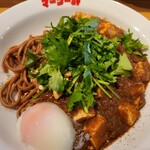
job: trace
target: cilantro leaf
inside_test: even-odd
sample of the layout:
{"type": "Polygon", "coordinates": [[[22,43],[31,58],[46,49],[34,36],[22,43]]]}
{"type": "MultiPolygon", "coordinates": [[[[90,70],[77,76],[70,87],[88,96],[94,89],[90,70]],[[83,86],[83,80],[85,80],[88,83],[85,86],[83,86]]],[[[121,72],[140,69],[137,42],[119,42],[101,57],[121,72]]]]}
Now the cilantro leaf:
{"type": "Polygon", "coordinates": [[[51,76],[52,71],[53,73],[53,69],[49,64],[45,64],[40,67],[42,68],[39,68],[39,75],[37,76],[41,76],[45,74],[46,74],[50,76],[51,76]]]}
{"type": "Polygon", "coordinates": [[[50,64],[55,67],[57,68],[64,69],[67,67],[70,61],[73,56],[73,55],[69,49],[68,50],[68,46],[66,40],[62,39],[54,39],[56,40],[51,40],[49,41],[51,44],[45,48],[45,55],[48,60],[49,64],[50,64]]]}
{"type": "Polygon", "coordinates": [[[93,87],[92,78],[93,80],[93,78],[90,68],[86,68],[83,75],[83,79],[85,86],[87,90],[91,90],[93,87]]]}
{"type": "Polygon", "coordinates": [[[25,62],[25,66],[28,67],[33,67],[36,63],[41,57],[37,55],[35,55],[29,48],[26,53],[27,58],[25,62]]]}
{"type": "Polygon", "coordinates": [[[84,45],[84,59],[85,65],[86,65],[90,64],[92,60],[91,59],[91,55],[90,42],[85,42],[84,45]]]}
{"type": "Polygon", "coordinates": [[[84,100],[83,102],[82,100],[82,104],[84,109],[87,114],[88,112],[89,107],[90,107],[94,106],[95,102],[96,102],[94,96],[93,97],[94,94],[90,91],[92,90],[87,90],[84,95],[83,101],[84,100]]]}
{"type": "Polygon", "coordinates": [[[89,19],[84,25],[84,26],[88,26],[92,28],[96,28],[98,25],[98,18],[94,18],[96,17],[89,19]]]}
{"type": "Polygon", "coordinates": [[[127,53],[123,53],[123,55],[120,55],[118,64],[117,69],[112,72],[113,75],[122,75],[128,77],[130,76],[130,73],[128,71],[132,70],[133,68],[126,54],[127,53]]]}
{"type": "Polygon", "coordinates": [[[69,111],[73,109],[74,105],[78,102],[80,102],[83,96],[82,91],[83,83],[77,83],[73,92],[68,103],[67,102],[68,109],[69,111]]]}
{"type": "Polygon", "coordinates": [[[119,61],[118,64],[118,68],[120,68],[126,70],[132,70],[133,68],[128,58],[126,53],[123,53],[123,55],[120,55],[119,61]]]}
{"type": "Polygon", "coordinates": [[[58,92],[62,92],[64,89],[64,82],[63,77],[60,71],[59,70],[55,70],[51,73],[51,77],[49,78],[48,87],[49,85],[49,90],[52,90],[50,89],[57,91],[58,92]]]}
{"type": "Polygon", "coordinates": [[[129,32],[131,31],[129,29],[128,31],[122,38],[122,42],[124,47],[129,54],[133,53],[133,52],[137,53],[137,51],[139,51],[143,50],[148,49],[148,46],[141,43],[139,39],[133,39],[133,33],[129,32]]]}

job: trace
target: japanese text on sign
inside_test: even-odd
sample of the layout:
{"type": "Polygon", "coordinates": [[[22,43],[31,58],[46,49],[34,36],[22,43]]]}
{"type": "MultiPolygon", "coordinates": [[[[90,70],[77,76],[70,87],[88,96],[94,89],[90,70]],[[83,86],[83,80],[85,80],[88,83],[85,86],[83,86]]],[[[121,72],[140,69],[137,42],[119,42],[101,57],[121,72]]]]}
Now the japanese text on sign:
{"type": "Polygon", "coordinates": [[[65,3],[72,3],[70,4],[78,6],[80,4],[80,0],[41,0],[43,4],[43,6],[48,7],[49,7],[49,5],[53,4],[57,4],[59,6],[64,4],[65,3]]]}

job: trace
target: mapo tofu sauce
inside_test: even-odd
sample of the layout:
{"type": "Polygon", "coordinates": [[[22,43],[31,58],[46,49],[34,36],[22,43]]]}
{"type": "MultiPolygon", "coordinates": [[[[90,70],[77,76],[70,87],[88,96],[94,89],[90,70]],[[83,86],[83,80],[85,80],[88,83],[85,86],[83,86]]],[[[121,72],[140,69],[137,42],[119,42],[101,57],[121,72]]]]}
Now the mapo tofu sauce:
{"type": "MultiPolygon", "coordinates": [[[[127,53],[128,58],[131,63],[133,68],[131,72],[131,76],[129,77],[117,76],[117,82],[111,85],[112,90],[120,96],[118,97],[112,94],[112,98],[109,98],[98,86],[95,90],[96,94],[95,96],[96,104],[90,108],[88,113],[85,112],[83,108],[79,107],[74,108],[72,111],[68,111],[67,107],[67,103],[70,97],[65,97],[62,95],[57,101],[54,97],[52,91],[42,94],[40,100],[41,102],[46,100],[55,103],[65,111],[71,118],[75,128],[76,132],[76,141],[75,139],[73,150],[99,150],[104,148],[115,140],[129,130],[140,117],[140,110],[145,104],[145,100],[144,96],[147,85],[150,79],[150,66],[147,59],[133,53],[129,54],[127,53]]],[[[109,38],[119,37],[123,35],[124,31],[118,27],[117,27],[108,21],[104,19],[99,19],[98,32],[104,35],[109,38]]],[[[122,45],[122,42],[118,46],[118,52],[122,53],[127,51],[122,45]]],[[[82,13],[77,13],[73,18],[84,17],[89,17],[82,13]]]]}

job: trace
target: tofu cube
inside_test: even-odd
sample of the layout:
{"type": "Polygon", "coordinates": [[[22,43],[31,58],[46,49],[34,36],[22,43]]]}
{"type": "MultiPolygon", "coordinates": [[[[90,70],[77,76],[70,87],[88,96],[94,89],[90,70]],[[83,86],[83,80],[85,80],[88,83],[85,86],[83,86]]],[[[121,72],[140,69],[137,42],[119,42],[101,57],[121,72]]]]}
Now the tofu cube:
{"type": "Polygon", "coordinates": [[[101,115],[97,115],[97,116],[93,118],[88,121],[87,122],[84,126],[84,131],[90,134],[90,140],[95,149],[98,150],[100,147],[104,142],[107,138],[106,126],[107,122],[106,124],[106,119],[102,116],[101,115]]]}
{"type": "Polygon", "coordinates": [[[134,99],[134,105],[137,109],[141,109],[145,104],[145,100],[143,96],[140,96],[134,99]]]}
{"type": "Polygon", "coordinates": [[[130,91],[132,96],[140,95],[145,93],[145,85],[142,83],[138,83],[130,87],[130,91]]]}
{"type": "Polygon", "coordinates": [[[138,118],[139,118],[140,114],[139,110],[137,110],[135,106],[127,102],[123,102],[125,101],[121,102],[121,103],[118,108],[120,114],[124,120],[127,125],[131,126],[135,123],[138,118]]]}
{"type": "Polygon", "coordinates": [[[96,115],[95,110],[91,108],[91,110],[90,108],[88,113],[87,113],[82,109],[78,109],[74,112],[73,116],[73,120],[79,122],[81,122],[89,119],[94,117],[96,115]]]}
{"type": "Polygon", "coordinates": [[[136,79],[142,81],[140,80],[145,81],[147,81],[145,82],[149,81],[150,77],[150,66],[148,62],[146,61],[140,61],[134,65],[134,70],[133,75],[134,75],[136,79]]]}

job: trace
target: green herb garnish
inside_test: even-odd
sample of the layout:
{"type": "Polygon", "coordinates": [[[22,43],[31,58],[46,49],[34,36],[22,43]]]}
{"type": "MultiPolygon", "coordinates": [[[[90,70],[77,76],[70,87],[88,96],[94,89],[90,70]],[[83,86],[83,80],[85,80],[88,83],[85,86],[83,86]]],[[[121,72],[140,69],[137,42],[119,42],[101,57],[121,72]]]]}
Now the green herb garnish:
{"type": "MultiPolygon", "coordinates": [[[[128,53],[138,53],[140,48],[141,49],[144,47],[139,40],[132,40],[132,33],[128,32],[123,37],[110,39],[103,35],[101,35],[97,32],[98,20],[97,18],[81,18],[77,21],[74,19],[67,16],[63,16],[55,28],[51,23],[51,30],[45,35],[41,41],[43,48],[43,53],[42,57],[45,58],[40,67],[36,68],[36,72],[34,73],[33,68],[29,70],[29,74],[34,78],[42,85],[49,88],[49,90],[55,90],[56,92],[63,93],[70,96],[70,100],[67,105],[69,110],[71,110],[77,105],[83,107],[86,112],[88,112],[89,107],[93,107],[96,102],[94,96],[95,95],[94,88],[98,86],[110,99],[114,95],[118,98],[120,98],[118,94],[114,92],[110,85],[116,82],[117,75],[129,77],[132,66],[128,58],[126,53],[120,54],[118,50],[118,44],[121,43],[126,49],[128,53]],[[71,73],[71,77],[65,77],[67,72],[71,73]]],[[[34,65],[39,60],[39,56],[35,56],[29,51],[27,53],[27,57],[26,66],[29,67],[34,65]]]]}

